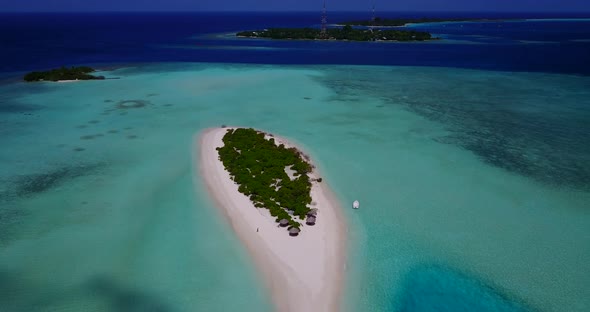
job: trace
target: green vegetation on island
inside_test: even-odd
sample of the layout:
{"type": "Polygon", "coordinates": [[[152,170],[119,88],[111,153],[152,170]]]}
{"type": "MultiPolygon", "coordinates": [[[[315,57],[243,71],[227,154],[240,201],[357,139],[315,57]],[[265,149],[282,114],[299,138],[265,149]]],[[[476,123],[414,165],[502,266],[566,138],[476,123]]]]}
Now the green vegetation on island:
{"type": "Polygon", "coordinates": [[[328,29],[324,37],[319,29],[309,28],[273,28],[264,30],[250,31],[243,31],[235,34],[240,37],[279,39],[296,39],[319,40],[340,40],[363,41],[423,41],[437,39],[432,37],[430,33],[420,31],[406,30],[382,30],[354,29],[349,24],[341,28],[332,28],[328,29]]]}
{"type": "Polygon", "coordinates": [[[51,81],[76,80],[94,80],[105,79],[105,76],[98,76],[90,75],[89,73],[95,72],[95,69],[85,66],[81,66],[79,67],[73,67],[69,68],[65,67],[62,67],[58,69],[54,69],[47,71],[36,71],[28,73],[24,76],[24,80],[28,82],[43,81],[51,81]]]}
{"type": "Polygon", "coordinates": [[[492,21],[489,19],[463,18],[426,18],[428,17],[420,18],[399,18],[391,19],[376,17],[374,21],[370,20],[353,21],[342,23],[343,25],[358,26],[389,26],[387,27],[403,26],[409,24],[429,23],[446,22],[457,22],[480,21],[492,21]]]}
{"type": "Polygon", "coordinates": [[[294,217],[304,220],[307,214],[311,210],[308,206],[311,202],[311,182],[308,175],[312,170],[312,166],[304,160],[304,155],[295,148],[287,148],[282,144],[276,146],[274,138],[266,139],[265,133],[249,128],[239,128],[234,130],[229,129],[223,138],[224,146],[217,148],[220,160],[233,179],[239,186],[239,191],[249,197],[256,207],[269,209],[271,215],[276,218],[276,222],[286,218],[289,222],[289,228],[295,228],[299,229],[301,225],[294,217]],[[293,181],[286,172],[285,168],[293,170],[293,181]],[[288,214],[287,210],[293,210],[293,215],[288,214]]]}

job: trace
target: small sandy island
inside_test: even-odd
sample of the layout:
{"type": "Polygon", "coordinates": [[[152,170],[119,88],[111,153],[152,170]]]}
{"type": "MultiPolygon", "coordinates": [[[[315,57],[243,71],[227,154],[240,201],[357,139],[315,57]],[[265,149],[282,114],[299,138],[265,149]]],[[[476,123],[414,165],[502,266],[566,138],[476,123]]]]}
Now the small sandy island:
{"type": "MultiPolygon", "coordinates": [[[[218,208],[225,216],[235,232],[248,249],[272,296],[273,301],[278,311],[338,311],[340,307],[345,261],[345,252],[344,248],[345,228],[341,208],[325,182],[312,182],[311,196],[312,200],[311,208],[317,208],[317,223],[312,226],[303,224],[300,235],[291,238],[285,228],[281,228],[270,215],[267,209],[255,207],[248,197],[238,191],[238,185],[233,181],[220,160],[216,148],[224,145],[222,139],[228,128],[216,128],[206,130],[194,139],[194,154],[196,166],[218,208]]],[[[288,147],[294,146],[284,139],[274,136],[276,144],[284,144],[288,147]]],[[[313,179],[318,178],[317,169],[308,175],[313,179]]]]}

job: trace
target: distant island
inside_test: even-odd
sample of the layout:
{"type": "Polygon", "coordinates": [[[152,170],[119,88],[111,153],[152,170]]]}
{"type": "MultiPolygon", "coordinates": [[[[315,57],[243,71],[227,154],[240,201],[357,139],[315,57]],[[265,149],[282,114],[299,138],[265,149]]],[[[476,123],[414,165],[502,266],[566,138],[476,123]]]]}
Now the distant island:
{"type": "Polygon", "coordinates": [[[390,19],[377,17],[373,20],[369,20],[353,21],[342,23],[342,25],[359,26],[370,26],[393,27],[397,27],[404,26],[408,24],[433,23],[448,22],[461,22],[484,21],[502,21],[499,19],[467,18],[426,18],[428,17],[420,18],[400,18],[390,19]]]}
{"type": "Polygon", "coordinates": [[[324,36],[319,29],[309,28],[273,28],[262,30],[237,32],[236,36],[240,37],[257,38],[309,40],[339,40],[362,41],[422,41],[439,39],[433,37],[430,33],[426,32],[409,30],[378,30],[354,29],[350,24],[343,27],[327,29],[324,36]]]}
{"type": "Polygon", "coordinates": [[[89,74],[96,71],[96,70],[90,67],[84,66],[79,67],[70,67],[72,68],[62,67],[57,69],[53,69],[48,71],[34,71],[29,73],[24,76],[24,80],[28,82],[47,81],[51,81],[55,82],[60,81],[91,80],[101,80],[106,78],[103,76],[96,76],[89,74]]]}

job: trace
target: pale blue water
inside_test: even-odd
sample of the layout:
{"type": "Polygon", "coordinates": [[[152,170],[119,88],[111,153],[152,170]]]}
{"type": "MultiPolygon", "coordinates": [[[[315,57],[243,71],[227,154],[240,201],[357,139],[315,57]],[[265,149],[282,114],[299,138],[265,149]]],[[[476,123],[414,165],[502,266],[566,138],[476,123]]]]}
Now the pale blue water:
{"type": "Polygon", "coordinates": [[[61,84],[6,83],[0,87],[0,195],[0,306],[7,311],[267,311],[273,309],[247,255],[209,199],[191,161],[193,135],[206,128],[223,124],[256,127],[291,138],[307,146],[342,203],[349,223],[349,260],[344,311],[585,311],[589,310],[590,261],[590,233],[588,151],[590,78],[556,74],[508,73],[440,68],[343,66],[274,66],[218,64],[152,64],[118,69],[104,74],[122,79],[61,84]],[[347,209],[355,198],[362,202],[358,212],[347,209]],[[121,109],[120,104],[142,106],[121,109]]]}

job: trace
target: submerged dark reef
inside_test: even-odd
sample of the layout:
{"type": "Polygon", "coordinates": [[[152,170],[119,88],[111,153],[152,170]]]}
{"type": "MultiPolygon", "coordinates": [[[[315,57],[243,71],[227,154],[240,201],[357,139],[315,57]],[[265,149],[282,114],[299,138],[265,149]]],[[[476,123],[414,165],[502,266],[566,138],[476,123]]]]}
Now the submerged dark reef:
{"type": "Polygon", "coordinates": [[[2,90],[0,93],[0,114],[29,113],[38,111],[44,108],[42,105],[30,103],[23,99],[23,94],[35,94],[47,92],[47,90],[51,90],[50,87],[42,85],[26,86],[22,84],[14,83],[6,85],[2,85],[2,90]]]}
{"type": "Polygon", "coordinates": [[[87,175],[97,171],[105,165],[101,164],[90,164],[88,165],[64,166],[50,169],[46,172],[13,177],[9,182],[9,194],[18,197],[22,197],[29,196],[45,192],[60,185],[68,180],[87,175]]]}
{"type": "MultiPolygon", "coordinates": [[[[145,100],[139,100],[134,99],[130,100],[121,100],[116,102],[114,106],[106,107],[100,115],[108,116],[112,113],[118,112],[122,116],[127,114],[130,109],[146,108],[152,105],[151,101],[145,100]]],[[[108,99],[103,101],[104,103],[109,104],[113,103],[115,101],[108,99]]]]}
{"type": "Polygon", "coordinates": [[[106,165],[102,163],[96,163],[92,164],[72,165],[59,166],[48,170],[45,172],[22,175],[15,176],[0,180],[0,244],[9,240],[15,230],[25,219],[28,213],[18,204],[17,200],[27,198],[49,191],[58,187],[69,180],[88,175],[93,174],[101,170],[106,165]]]}
{"type": "Polygon", "coordinates": [[[20,208],[13,206],[6,202],[6,199],[3,200],[0,200],[0,245],[8,241],[14,237],[17,228],[23,223],[23,221],[28,214],[20,208]]]}
{"type": "Polygon", "coordinates": [[[119,109],[140,108],[152,104],[148,101],[142,100],[122,100],[124,101],[119,101],[116,106],[119,109]]]}
{"type": "Polygon", "coordinates": [[[19,199],[26,199],[38,195],[56,188],[70,180],[95,173],[103,168],[106,164],[98,163],[93,164],[73,165],[65,165],[50,169],[45,172],[3,178],[0,182],[0,245],[14,238],[14,235],[19,232],[18,228],[26,219],[30,212],[19,203],[19,199]]]}
{"type": "Polygon", "coordinates": [[[492,287],[449,268],[433,265],[423,265],[413,269],[404,276],[402,287],[395,300],[395,306],[399,306],[398,312],[429,312],[433,311],[446,312],[470,312],[474,311],[485,312],[518,312],[533,311],[532,309],[514,299],[504,295],[492,287]]]}
{"type": "Polygon", "coordinates": [[[386,109],[388,105],[397,105],[441,124],[448,130],[448,135],[434,139],[441,143],[457,145],[472,152],[489,164],[536,180],[549,185],[590,191],[590,135],[590,86],[586,80],[575,80],[571,77],[557,75],[488,73],[484,75],[466,70],[446,69],[398,68],[388,70],[372,68],[362,69],[355,68],[353,76],[348,70],[330,70],[330,75],[315,78],[336,92],[336,100],[343,100],[353,106],[351,99],[362,97],[378,98],[384,105],[379,109],[386,109]],[[560,85],[559,89],[555,91],[555,85],[560,85]]]}
{"type": "Polygon", "coordinates": [[[95,275],[82,280],[73,285],[67,284],[57,284],[52,280],[43,276],[31,278],[29,272],[9,270],[5,268],[0,268],[0,305],[4,311],[28,311],[51,310],[63,310],[64,306],[77,308],[73,310],[88,310],[88,306],[80,304],[80,300],[99,301],[101,307],[105,307],[108,311],[119,312],[137,312],[141,311],[164,312],[174,311],[168,302],[156,293],[151,292],[145,289],[129,286],[107,275],[95,275]]]}

